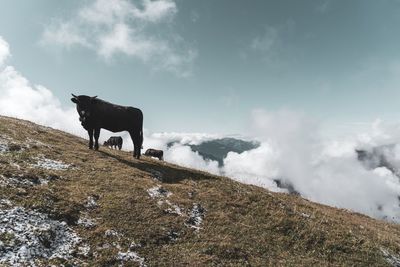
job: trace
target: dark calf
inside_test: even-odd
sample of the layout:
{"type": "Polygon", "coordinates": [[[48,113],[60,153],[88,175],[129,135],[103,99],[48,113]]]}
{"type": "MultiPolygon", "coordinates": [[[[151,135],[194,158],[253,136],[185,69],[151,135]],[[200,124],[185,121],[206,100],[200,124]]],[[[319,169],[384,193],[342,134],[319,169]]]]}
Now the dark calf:
{"type": "Polygon", "coordinates": [[[158,158],[159,160],[163,160],[163,151],[161,150],[151,149],[147,149],[144,155],[158,158]]]}
{"type": "Polygon", "coordinates": [[[103,145],[106,146],[117,149],[117,147],[121,150],[123,142],[123,141],[122,137],[118,136],[112,136],[106,141],[105,141],[103,145]]]}

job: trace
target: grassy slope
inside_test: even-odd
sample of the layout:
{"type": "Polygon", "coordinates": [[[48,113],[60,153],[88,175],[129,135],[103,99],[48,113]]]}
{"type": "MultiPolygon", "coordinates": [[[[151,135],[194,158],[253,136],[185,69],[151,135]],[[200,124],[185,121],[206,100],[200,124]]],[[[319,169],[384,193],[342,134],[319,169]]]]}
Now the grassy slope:
{"type": "Polygon", "coordinates": [[[400,254],[400,227],[358,214],[313,203],[296,196],[274,193],[258,187],[241,184],[224,177],[219,177],[146,158],[135,161],[129,153],[102,148],[98,152],[87,149],[86,141],[74,136],[27,122],[0,116],[0,135],[13,137],[15,143],[23,145],[36,140],[48,145],[38,144],[22,151],[0,155],[0,174],[27,174],[39,176],[55,174],[61,177],[45,186],[18,188],[0,187],[2,198],[8,198],[18,205],[48,213],[53,217],[65,221],[85,239],[95,254],[81,260],[95,266],[118,264],[115,260],[118,251],[126,251],[132,241],[141,244],[135,250],[149,266],[185,266],[223,265],[238,266],[249,265],[253,266],[278,265],[331,265],[388,266],[387,262],[383,256],[381,247],[396,255],[400,254]],[[180,216],[167,213],[148,194],[147,189],[160,185],[173,193],[168,199],[187,211],[197,202],[207,210],[199,233],[184,225],[188,215],[180,216]],[[39,155],[73,164],[74,169],[66,171],[52,171],[28,167],[35,162],[32,158],[39,155]],[[122,234],[119,241],[121,250],[113,246],[100,250],[95,249],[111,241],[103,235],[107,229],[113,229],[122,234]],[[97,220],[97,227],[88,229],[75,224],[82,211],[97,220]],[[87,211],[83,204],[89,195],[99,196],[97,208],[87,211]],[[169,240],[166,235],[172,230],[180,235],[176,241],[169,240]],[[161,172],[163,179],[162,183],[153,178],[153,171],[161,172]],[[12,161],[21,166],[20,170],[15,166],[12,161]]]}

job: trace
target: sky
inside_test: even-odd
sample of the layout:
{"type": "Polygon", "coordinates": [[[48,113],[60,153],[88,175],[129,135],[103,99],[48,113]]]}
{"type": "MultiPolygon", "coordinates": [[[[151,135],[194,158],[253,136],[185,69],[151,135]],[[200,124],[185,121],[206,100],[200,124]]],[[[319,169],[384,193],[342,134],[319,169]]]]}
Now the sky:
{"type": "Polygon", "coordinates": [[[396,122],[400,114],[398,106],[399,93],[400,55],[399,44],[400,0],[353,0],[256,1],[222,0],[215,1],[165,0],[152,2],[148,0],[98,1],[63,1],[39,0],[26,2],[21,0],[2,0],[0,12],[0,35],[12,46],[12,56],[9,61],[33,83],[49,87],[64,106],[72,106],[69,93],[95,95],[110,102],[142,108],[145,118],[145,127],[156,132],[206,132],[230,134],[246,133],[251,112],[256,109],[275,110],[288,109],[306,113],[327,125],[327,131],[339,132],[368,123],[378,118],[396,122]]]}
{"type": "MultiPolygon", "coordinates": [[[[75,106],[70,100],[71,93],[95,96],[117,104],[139,107],[144,113],[144,148],[163,149],[165,161],[225,176],[241,182],[261,186],[273,191],[286,192],[273,181],[279,179],[290,184],[305,198],[324,204],[353,210],[377,218],[400,223],[400,178],[386,167],[366,167],[357,158],[356,149],[372,151],[374,147],[391,144],[391,151],[384,151],[387,161],[400,170],[400,109],[398,103],[400,78],[400,26],[400,0],[301,0],[260,1],[218,0],[105,0],[65,1],[39,0],[32,1],[2,0],[0,11],[0,114],[29,120],[87,138],[87,134],[80,125],[75,106]],[[216,161],[204,159],[187,145],[232,136],[259,142],[260,147],[241,153],[229,152],[220,167],[216,161]]],[[[125,150],[132,150],[132,143],[127,133],[121,133],[125,150]]],[[[115,134],[101,130],[100,143],[115,134]]]]}

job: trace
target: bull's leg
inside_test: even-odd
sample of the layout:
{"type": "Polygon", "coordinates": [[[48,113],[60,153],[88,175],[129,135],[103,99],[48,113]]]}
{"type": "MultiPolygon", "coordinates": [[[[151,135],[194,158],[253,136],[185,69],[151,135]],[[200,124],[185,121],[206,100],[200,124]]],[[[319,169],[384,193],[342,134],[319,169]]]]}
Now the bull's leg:
{"type": "Polygon", "coordinates": [[[100,128],[96,128],[94,131],[94,137],[95,141],[94,148],[96,150],[100,149],[99,148],[98,140],[100,135],[100,128]]]}
{"type": "Polygon", "coordinates": [[[93,149],[93,129],[88,129],[90,130],[86,130],[88,131],[89,139],[89,149],[93,149]]]}
{"type": "Polygon", "coordinates": [[[136,131],[134,135],[134,138],[136,142],[136,150],[135,148],[136,154],[136,158],[139,159],[140,159],[141,153],[141,139],[140,132],[138,131],[136,131]]]}
{"type": "Polygon", "coordinates": [[[140,154],[138,155],[138,150],[139,152],[140,153],[140,150],[138,148],[139,143],[138,140],[137,134],[133,131],[131,131],[129,132],[134,146],[133,155],[133,157],[138,159],[140,158],[140,154]]]}
{"type": "Polygon", "coordinates": [[[129,131],[130,136],[134,147],[132,148],[134,148],[133,152],[133,156],[135,159],[136,153],[136,143],[134,138],[134,134],[133,131],[129,131]]]}

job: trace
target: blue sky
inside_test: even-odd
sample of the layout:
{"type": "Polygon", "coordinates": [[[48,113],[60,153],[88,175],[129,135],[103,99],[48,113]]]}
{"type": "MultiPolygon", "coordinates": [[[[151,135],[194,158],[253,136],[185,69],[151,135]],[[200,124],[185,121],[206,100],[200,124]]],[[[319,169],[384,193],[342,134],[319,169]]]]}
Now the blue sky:
{"type": "Polygon", "coordinates": [[[65,106],[71,106],[69,93],[95,95],[112,102],[139,107],[144,111],[146,128],[154,131],[244,133],[253,110],[260,109],[273,111],[283,109],[298,111],[325,122],[330,128],[355,127],[378,118],[397,122],[399,117],[400,31],[400,0],[362,0],[246,1],[231,0],[205,1],[184,0],[134,1],[98,1],[2,0],[0,12],[0,34],[10,44],[12,56],[9,62],[34,84],[40,84],[50,89],[65,106]],[[105,2],[110,6],[104,9],[105,2]]]}

